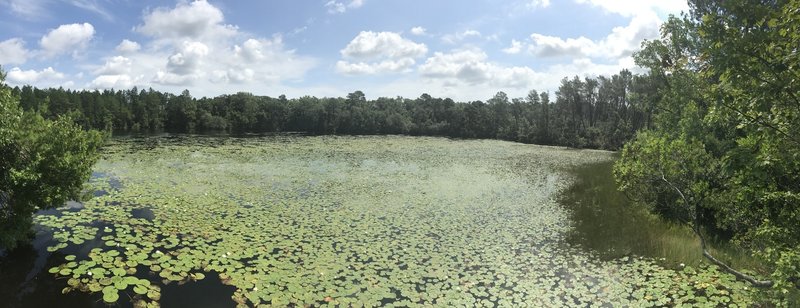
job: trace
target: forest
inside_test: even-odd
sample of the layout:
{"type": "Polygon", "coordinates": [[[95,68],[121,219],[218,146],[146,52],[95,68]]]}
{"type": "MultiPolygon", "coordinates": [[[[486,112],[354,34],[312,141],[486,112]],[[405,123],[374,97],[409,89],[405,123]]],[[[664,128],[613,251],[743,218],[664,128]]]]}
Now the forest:
{"type": "Polygon", "coordinates": [[[147,89],[78,91],[62,89],[40,89],[29,86],[15,87],[12,92],[19,97],[22,108],[53,119],[66,114],[85,128],[112,131],[116,133],[135,133],[158,132],[187,133],[226,132],[235,134],[283,132],[302,132],[310,134],[370,135],[379,134],[398,134],[497,139],[521,142],[582,148],[619,149],[637,130],[650,126],[654,110],[649,103],[655,92],[651,78],[624,70],[613,76],[564,78],[553,98],[550,93],[533,90],[524,98],[510,98],[502,91],[485,101],[456,102],[448,98],[437,98],[424,94],[415,99],[382,97],[368,101],[363,91],[355,91],[342,98],[319,98],[310,96],[288,99],[282,95],[277,97],[259,96],[243,92],[211,98],[193,98],[187,89],[179,95],[147,89]]]}

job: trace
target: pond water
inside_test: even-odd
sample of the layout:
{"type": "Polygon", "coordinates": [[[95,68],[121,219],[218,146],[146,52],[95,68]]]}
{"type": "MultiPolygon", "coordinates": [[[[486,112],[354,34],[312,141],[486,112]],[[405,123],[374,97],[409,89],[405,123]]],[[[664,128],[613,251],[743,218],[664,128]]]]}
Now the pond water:
{"type": "Polygon", "coordinates": [[[745,285],[711,267],[677,269],[638,255],[648,255],[625,240],[602,245],[617,232],[635,233],[634,226],[595,238],[584,220],[595,216],[580,214],[585,208],[568,205],[593,201],[594,211],[604,212],[603,202],[590,193],[577,193],[574,184],[591,175],[612,182],[610,174],[592,171],[613,161],[611,152],[572,150],[495,141],[393,136],[341,137],[268,136],[247,138],[162,136],[147,138],[116,138],[107,146],[90,182],[95,197],[78,206],[36,215],[38,234],[33,243],[0,257],[0,302],[12,307],[177,306],[210,307],[269,305],[278,306],[551,306],[626,306],[692,304],[715,305],[750,304],[745,285]],[[582,196],[565,199],[567,193],[582,196]]]}

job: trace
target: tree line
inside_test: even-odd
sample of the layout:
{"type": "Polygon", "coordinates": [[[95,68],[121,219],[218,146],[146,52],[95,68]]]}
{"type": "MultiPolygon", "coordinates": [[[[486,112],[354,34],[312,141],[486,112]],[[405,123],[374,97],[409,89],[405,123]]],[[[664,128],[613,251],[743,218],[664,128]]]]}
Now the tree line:
{"type": "Polygon", "coordinates": [[[312,134],[337,134],[352,135],[397,134],[442,136],[461,138],[487,138],[548,145],[557,145],[582,148],[619,149],[638,129],[649,126],[652,121],[654,109],[647,103],[654,94],[651,78],[624,70],[612,76],[563,78],[554,98],[547,92],[530,91],[526,97],[510,98],[503,91],[484,101],[456,102],[448,98],[437,98],[424,93],[416,99],[380,97],[369,101],[361,90],[350,93],[345,97],[323,97],[304,96],[297,98],[258,96],[243,92],[209,98],[193,98],[187,89],[179,95],[147,89],[77,91],[60,88],[41,89],[29,86],[15,87],[11,91],[18,96],[23,109],[53,119],[66,114],[85,128],[127,133],[160,131],[180,133],[226,132],[236,134],[248,133],[301,132],[312,134]]]}

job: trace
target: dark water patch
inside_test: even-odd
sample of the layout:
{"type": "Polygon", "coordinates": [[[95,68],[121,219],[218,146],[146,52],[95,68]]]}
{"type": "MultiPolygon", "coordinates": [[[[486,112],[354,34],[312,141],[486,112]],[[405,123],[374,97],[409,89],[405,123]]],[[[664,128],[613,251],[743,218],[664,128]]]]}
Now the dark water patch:
{"type": "Polygon", "coordinates": [[[84,204],[80,202],[75,201],[67,201],[65,205],[61,207],[46,209],[40,210],[35,213],[35,215],[49,215],[57,217],[62,217],[64,212],[78,212],[84,208],[84,204]]]}
{"type": "Polygon", "coordinates": [[[137,208],[131,210],[131,214],[133,218],[135,218],[144,219],[148,221],[152,221],[155,217],[154,213],[151,209],[147,208],[137,208]]]}
{"type": "Polygon", "coordinates": [[[80,202],[74,201],[67,201],[64,207],[62,208],[68,211],[78,211],[84,208],[84,204],[80,202]]]}
{"type": "Polygon", "coordinates": [[[613,161],[609,161],[580,167],[572,171],[576,178],[576,183],[564,193],[561,203],[568,207],[571,211],[574,228],[567,238],[568,242],[587,249],[604,260],[616,259],[631,255],[659,258],[664,257],[658,250],[657,233],[667,231],[661,229],[666,225],[655,225],[650,223],[653,218],[634,206],[623,193],[619,192],[612,175],[613,161]]]}
{"type": "MultiPolygon", "coordinates": [[[[101,181],[105,180],[108,181],[110,188],[115,190],[119,190],[123,188],[122,182],[116,177],[109,173],[105,172],[98,172],[96,171],[91,174],[89,181],[101,181]]],[[[108,194],[108,192],[104,190],[97,190],[92,193],[96,196],[108,194]]]]}
{"type": "MultiPolygon", "coordinates": [[[[668,222],[650,213],[645,207],[634,204],[621,192],[617,190],[617,186],[612,174],[613,160],[579,167],[572,171],[578,181],[562,195],[560,202],[570,210],[574,227],[567,237],[568,244],[580,247],[603,260],[617,259],[628,256],[649,258],[660,261],[665,266],[679,268],[681,263],[699,265],[704,260],[700,252],[699,243],[688,228],[668,222]]],[[[722,247],[719,253],[731,259],[734,264],[749,264],[753,263],[746,255],[734,247],[723,243],[712,243],[715,247],[722,247]]]]}
{"type": "Polygon", "coordinates": [[[99,298],[90,294],[81,292],[70,292],[62,295],[62,290],[66,285],[66,279],[57,279],[45,270],[50,267],[59,265],[63,262],[65,254],[61,253],[48,253],[45,248],[52,241],[52,236],[46,232],[42,232],[29,244],[20,246],[0,257],[0,306],[5,307],[63,307],[67,308],[76,307],[106,307],[99,298]]]}
{"type": "Polygon", "coordinates": [[[207,273],[205,279],[197,281],[188,282],[182,285],[174,283],[163,286],[161,290],[161,298],[160,303],[162,307],[217,307],[221,308],[226,307],[236,307],[236,303],[232,300],[231,296],[236,290],[235,286],[224,285],[218,277],[216,272],[207,273]]]}
{"type": "Polygon", "coordinates": [[[123,184],[122,183],[118,178],[114,177],[109,177],[109,184],[112,189],[119,190],[123,188],[123,184]]]}
{"type": "Polygon", "coordinates": [[[52,216],[61,217],[63,216],[63,212],[61,210],[54,208],[50,209],[42,210],[37,211],[35,215],[48,215],[52,216]]]}

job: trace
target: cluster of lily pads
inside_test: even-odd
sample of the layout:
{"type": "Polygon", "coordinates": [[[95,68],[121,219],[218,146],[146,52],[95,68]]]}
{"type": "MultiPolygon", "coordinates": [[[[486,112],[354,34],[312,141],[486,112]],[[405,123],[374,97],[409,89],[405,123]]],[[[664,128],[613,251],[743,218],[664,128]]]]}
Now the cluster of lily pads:
{"type": "Polygon", "coordinates": [[[246,138],[196,137],[189,138],[115,139],[105,149],[90,185],[99,192],[79,210],[36,216],[36,222],[54,233],[49,251],[85,251],[65,256],[64,263],[48,270],[56,276],[65,278],[65,291],[95,292],[107,304],[129,299],[136,307],[158,306],[162,286],[215,278],[237,289],[229,296],[238,306],[328,306],[480,306],[693,305],[747,305],[750,301],[745,285],[713,268],[668,270],[647,259],[634,258],[600,262],[592,254],[565,244],[564,237],[571,225],[567,211],[556,202],[559,193],[570,184],[569,167],[613,158],[608,152],[570,150],[486,140],[458,141],[440,138],[388,137],[301,137],[275,136],[246,138]]]}

